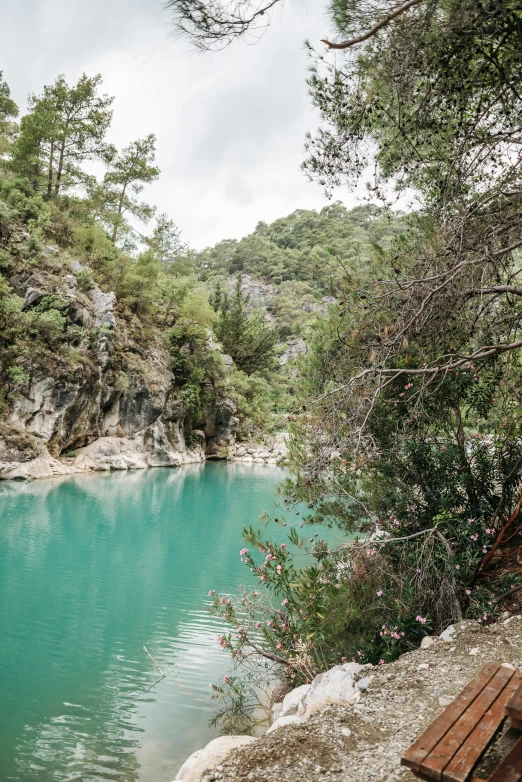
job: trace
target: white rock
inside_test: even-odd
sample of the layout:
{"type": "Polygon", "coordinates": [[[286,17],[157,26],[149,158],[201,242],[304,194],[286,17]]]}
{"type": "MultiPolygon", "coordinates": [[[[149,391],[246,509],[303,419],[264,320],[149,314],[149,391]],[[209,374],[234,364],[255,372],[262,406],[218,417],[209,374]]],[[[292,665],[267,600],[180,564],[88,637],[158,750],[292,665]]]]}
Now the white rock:
{"type": "Polygon", "coordinates": [[[474,647],[476,648],[472,648],[469,652],[469,655],[475,656],[479,654],[479,650],[480,651],[478,647],[474,647]]]}
{"type": "Polygon", "coordinates": [[[447,706],[451,703],[453,702],[454,698],[450,696],[442,696],[438,698],[438,703],[442,706],[447,706]]]}
{"type": "Polygon", "coordinates": [[[354,676],[367,667],[358,663],[350,662],[351,663],[346,663],[342,665],[342,669],[347,672],[354,676]]]}
{"type": "Polygon", "coordinates": [[[276,703],[272,706],[270,715],[271,717],[271,724],[275,723],[282,715],[283,708],[283,704],[281,703],[276,703]]]}
{"type": "Polygon", "coordinates": [[[92,288],[89,290],[88,295],[91,300],[93,307],[96,328],[104,325],[112,329],[116,326],[116,321],[114,311],[114,307],[116,303],[116,296],[114,292],[110,292],[106,293],[102,292],[98,285],[94,283],[92,288]]]}
{"type": "Polygon", "coordinates": [[[81,471],[73,466],[63,464],[46,452],[33,459],[23,462],[0,462],[0,479],[5,480],[32,480],[44,478],[49,478],[57,476],[74,474],[81,471]]]}
{"type": "Polygon", "coordinates": [[[279,728],[289,724],[299,723],[304,719],[296,714],[291,714],[293,715],[282,716],[277,719],[267,730],[267,734],[271,733],[279,728]]]}
{"type": "Polygon", "coordinates": [[[306,696],[304,702],[306,707],[310,706],[315,701],[319,699],[328,698],[337,701],[352,702],[355,698],[356,690],[353,676],[350,672],[343,670],[342,666],[338,665],[326,672],[315,677],[306,696]]]}
{"type": "Polygon", "coordinates": [[[139,449],[138,445],[128,438],[108,437],[102,437],[85,447],[78,450],[77,455],[74,461],[74,466],[82,470],[102,471],[136,469],[143,469],[147,467],[147,462],[145,456],[139,449]]]}
{"type": "Polygon", "coordinates": [[[341,730],[341,734],[346,737],[347,737],[351,736],[352,732],[349,728],[345,727],[344,726],[341,730]]]}
{"type": "Polygon", "coordinates": [[[429,664],[427,663],[423,663],[419,665],[418,664],[417,670],[419,671],[424,670],[428,670],[429,668],[429,664]]]}
{"type": "Polygon", "coordinates": [[[229,752],[236,748],[252,742],[255,738],[248,736],[222,736],[213,740],[202,749],[195,752],[187,759],[179,771],[175,779],[179,782],[200,782],[207,771],[213,769],[225,759],[229,752]]]}
{"type": "Polygon", "coordinates": [[[370,685],[371,681],[371,677],[364,677],[357,682],[357,688],[362,692],[366,692],[368,689],[370,685]]]}
{"type": "Polygon", "coordinates": [[[449,642],[452,640],[453,636],[455,633],[455,629],[454,625],[450,625],[439,636],[442,641],[449,642]]]}
{"type": "Polygon", "coordinates": [[[425,636],[422,640],[420,646],[421,649],[425,649],[428,648],[435,643],[435,638],[431,636],[425,636]]]}
{"type": "Polygon", "coordinates": [[[283,701],[282,706],[281,716],[288,716],[297,713],[300,705],[304,700],[310,689],[311,685],[306,684],[298,687],[287,693],[283,701]]]}

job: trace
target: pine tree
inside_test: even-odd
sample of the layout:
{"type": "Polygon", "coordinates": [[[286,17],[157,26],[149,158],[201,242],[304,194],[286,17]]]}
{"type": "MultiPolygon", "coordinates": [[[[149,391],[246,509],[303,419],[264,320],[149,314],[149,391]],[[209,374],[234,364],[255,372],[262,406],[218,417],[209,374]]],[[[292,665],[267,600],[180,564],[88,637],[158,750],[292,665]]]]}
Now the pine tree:
{"type": "Polygon", "coordinates": [[[104,139],[112,118],[112,97],[97,95],[102,80],[100,75],[90,78],[84,74],[73,87],[69,87],[63,76],[59,76],[53,85],[44,87],[42,96],[32,95],[29,100],[29,113],[21,120],[21,130],[14,152],[14,169],[31,179],[35,188],[43,190],[47,198],[57,197],[62,189],[69,189],[85,182],[86,176],[80,165],[87,160],[106,157],[109,148],[104,139]]]}
{"type": "Polygon", "coordinates": [[[106,212],[108,219],[112,226],[112,241],[116,242],[119,234],[124,224],[124,216],[127,212],[142,221],[148,221],[154,214],[154,208],[140,201],[136,197],[143,189],[145,185],[157,179],[160,172],[155,165],[155,146],[156,140],[153,133],[145,138],[131,143],[118,154],[115,151],[109,163],[109,170],[104,178],[103,187],[107,207],[106,212]]]}
{"type": "Polygon", "coordinates": [[[217,330],[217,335],[226,354],[230,354],[239,369],[250,375],[254,373],[264,373],[274,368],[275,356],[274,348],[277,342],[277,335],[274,329],[268,325],[262,313],[250,310],[250,297],[242,289],[242,278],[240,274],[237,279],[233,296],[224,295],[220,304],[220,318],[217,330]]]}
{"type": "Polygon", "coordinates": [[[10,91],[9,87],[3,78],[3,72],[0,70],[0,163],[9,150],[15,131],[15,120],[19,112],[18,106],[11,97],[10,91]]]}
{"type": "Polygon", "coordinates": [[[156,219],[156,223],[151,237],[147,238],[147,243],[162,264],[170,264],[187,252],[187,246],[181,239],[179,229],[166,213],[161,213],[156,219]]]}

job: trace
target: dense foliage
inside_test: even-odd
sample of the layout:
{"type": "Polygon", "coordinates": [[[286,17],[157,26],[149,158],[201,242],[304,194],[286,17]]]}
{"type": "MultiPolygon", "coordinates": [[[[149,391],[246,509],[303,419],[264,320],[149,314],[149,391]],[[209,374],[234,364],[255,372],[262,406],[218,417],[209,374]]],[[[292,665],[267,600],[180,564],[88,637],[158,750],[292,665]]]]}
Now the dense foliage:
{"type": "MultiPolygon", "coordinates": [[[[304,170],[330,193],[333,186],[366,178],[373,196],[390,204],[400,192],[414,193],[421,205],[406,233],[338,277],[336,302],[310,332],[310,350],[302,363],[292,442],[291,478],[283,489],[288,500],[305,502],[311,510],[308,521],[328,523],[347,532],[347,546],[332,552],[312,534],[313,564],[297,572],[289,548],[281,551],[249,529],[246,540],[267,556],[261,565],[249,547],[242,554],[261,581],[283,604],[276,611],[263,599],[264,619],[255,616],[257,595],[245,594],[240,602],[216,595],[213,605],[236,629],[221,642],[238,659],[248,660],[253,651],[281,663],[290,677],[307,678],[328,664],[348,656],[383,663],[465,614],[488,622],[506,597],[520,589],[522,470],[520,417],[521,347],[520,270],[522,184],[520,175],[522,11],[512,0],[415,0],[392,6],[382,0],[331,0],[330,9],[337,36],[325,46],[346,53],[334,58],[311,47],[310,92],[324,122],[308,143],[304,170]]],[[[172,0],[177,29],[192,36],[198,48],[213,48],[256,29],[271,7],[249,1],[221,5],[217,14],[212,3],[172,0]]],[[[328,268],[320,283],[328,293],[328,268]]],[[[292,533],[294,545],[306,545],[292,533]]]]}

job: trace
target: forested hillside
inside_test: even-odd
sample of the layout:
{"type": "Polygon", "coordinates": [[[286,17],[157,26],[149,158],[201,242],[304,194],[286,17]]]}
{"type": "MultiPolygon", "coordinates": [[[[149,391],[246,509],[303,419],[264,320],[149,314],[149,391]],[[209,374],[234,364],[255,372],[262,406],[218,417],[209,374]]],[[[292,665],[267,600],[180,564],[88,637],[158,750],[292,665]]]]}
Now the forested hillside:
{"type": "Polygon", "coordinates": [[[83,77],[72,87],[61,77],[29,101],[29,112],[20,119],[6,83],[1,80],[0,263],[0,309],[2,324],[0,361],[2,421],[44,437],[52,455],[68,454],[109,432],[128,432],[143,424],[151,425],[160,410],[171,445],[195,444],[217,405],[225,444],[229,435],[227,420],[236,415],[239,438],[255,437],[294,407],[296,370],[294,359],[306,350],[310,327],[342,295],[348,273],[360,274],[406,226],[403,219],[369,205],[350,210],[337,203],[319,211],[299,211],[270,225],[262,223],[244,240],[225,240],[199,253],[185,244],[173,220],[143,200],[142,192],[160,173],[155,162],[155,138],[151,135],[118,151],[105,140],[111,122],[113,99],[102,93],[102,77],[83,77]],[[100,160],[107,170],[101,181],[85,171],[87,161],[100,160]],[[131,428],[122,420],[121,406],[135,409],[131,428]],[[37,404],[53,409],[65,403],[65,411],[43,415],[37,404]],[[86,389],[91,386],[101,396],[95,403],[86,389]],[[39,403],[42,382],[49,397],[39,403]]]}

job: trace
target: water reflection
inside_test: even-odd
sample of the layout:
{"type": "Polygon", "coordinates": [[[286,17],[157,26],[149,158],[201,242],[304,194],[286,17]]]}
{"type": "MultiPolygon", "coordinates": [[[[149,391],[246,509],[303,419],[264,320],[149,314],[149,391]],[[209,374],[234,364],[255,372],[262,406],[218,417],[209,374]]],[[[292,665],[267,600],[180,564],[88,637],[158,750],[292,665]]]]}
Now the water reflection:
{"type": "Polygon", "coordinates": [[[265,510],[275,511],[273,493],[282,476],[281,470],[263,466],[211,464],[178,469],[82,476],[23,484],[0,485],[0,687],[0,780],[111,780],[130,782],[170,782],[186,755],[217,734],[208,724],[214,708],[208,684],[223,674],[229,661],[214,642],[222,627],[202,609],[209,589],[234,590],[246,576],[238,555],[242,525],[256,520],[265,510]],[[144,643],[169,676],[158,682],[157,672],[143,650],[144,643]]]}

